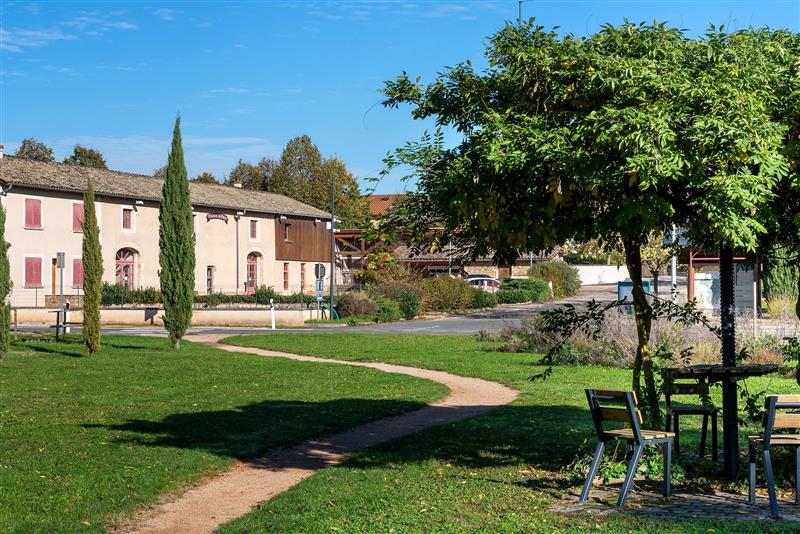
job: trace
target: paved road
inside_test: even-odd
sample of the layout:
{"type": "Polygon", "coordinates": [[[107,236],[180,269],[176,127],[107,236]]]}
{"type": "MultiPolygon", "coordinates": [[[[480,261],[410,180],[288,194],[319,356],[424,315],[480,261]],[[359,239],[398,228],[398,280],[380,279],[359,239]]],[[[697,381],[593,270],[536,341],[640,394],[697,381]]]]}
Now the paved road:
{"type": "MultiPolygon", "coordinates": [[[[608,285],[584,286],[576,296],[561,300],[535,304],[503,305],[488,311],[457,316],[379,324],[356,327],[333,328],[329,327],[312,327],[271,330],[267,328],[215,327],[189,328],[189,334],[231,334],[319,332],[325,333],[346,331],[350,333],[367,332],[441,334],[475,334],[483,330],[496,332],[507,326],[518,326],[522,318],[531,317],[543,309],[570,302],[581,303],[593,298],[599,300],[611,300],[616,298],[616,284],[608,285]]],[[[122,327],[109,326],[102,329],[104,333],[135,335],[166,335],[166,331],[159,327],[122,327]]],[[[39,332],[50,328],[40,326],[21,326],[18,331],[27,332],[39,332]]],[[[73,327],[73,331],[80,331],[80,327],[73,327]]]]}

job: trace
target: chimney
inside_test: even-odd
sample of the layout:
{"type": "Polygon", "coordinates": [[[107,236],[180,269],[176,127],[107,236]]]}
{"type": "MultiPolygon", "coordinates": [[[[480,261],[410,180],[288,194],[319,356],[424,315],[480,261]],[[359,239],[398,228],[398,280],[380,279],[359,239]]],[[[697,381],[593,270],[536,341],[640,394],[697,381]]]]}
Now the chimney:
{"type": "Polygon", "coordinates": [[[0,159],[3,159],[4,153],[4,145],[2,144],[0,144],[0,159]]]}
{"type": "Polygon", "coordinates": [[[242,188],[242,184],[241,180],[237,179],[235,179],[232,181],[232,185],[234,188],[238,188],[240,189],[242,188]]]}

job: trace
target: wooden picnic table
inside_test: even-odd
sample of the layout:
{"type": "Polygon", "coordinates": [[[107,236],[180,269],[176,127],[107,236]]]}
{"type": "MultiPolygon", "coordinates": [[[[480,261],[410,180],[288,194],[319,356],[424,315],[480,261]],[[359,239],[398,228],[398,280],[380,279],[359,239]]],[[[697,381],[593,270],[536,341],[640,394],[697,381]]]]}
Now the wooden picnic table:
{"type": "MultiPolygon", "coordinates": [[[[691,366],[667,368],[663,372],[665,383],[677,379],[692,379],[733,384],[737,381],[752,377],[767,375],[777,370],[778,366],[774,364],[749,364],[728,366],[721,364],[700,364],[691,366]]],[[[728,428],[728,421],[735,421],[738,426],[738,414],[733,417],[726,419],[723,411],[723,457],[726,464],[726,472],[738,470],[739,445],[738,440],[738,427],[732,429],[728,428]],[[730,461],[734,464],[729,466],[730,461]]],[[[723,403],[723,410],[725,409],[725,403],[723,403]]]]}

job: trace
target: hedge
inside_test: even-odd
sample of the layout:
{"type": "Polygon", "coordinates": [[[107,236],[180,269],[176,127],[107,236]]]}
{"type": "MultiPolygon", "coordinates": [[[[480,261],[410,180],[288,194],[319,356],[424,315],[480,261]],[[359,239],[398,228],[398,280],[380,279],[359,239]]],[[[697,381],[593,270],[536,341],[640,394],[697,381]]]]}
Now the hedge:
{"type": "Polygon", "coordinates": [[[555,297],[572,296],[576,294],[582,285],[579,278],[577,269],[563,261],[557,260],[536,263],[527,272],[529,278],[542,280],[553,283],[553,293],[555,297]]]}
{"type": "MultiPolygon", "coordinates": [[[[231,294],[215,293],[194,296],[195,304],[203,304],[213,307],[223,304],[255,304],[268,305],[271,298],[275,304],[300,303],[307,303],[315,301],[315,297],[301,294],[283,295],[277,294],[272,287],[262,286],[255,290],[253,294],[231,294]]],[[[102,288],[101,304],[105,306],[118,305],[156,305],[162,303],[161,292],[154,288],[129,289],[125,286],[105,282],[102,288]]]]}
{"type": "Polygon", "coordinates": [[[492,308],[496,307],[498,303],[498,299],[495,293],[490,293],[479,288],[473,286],[473,300],[470,308],[492,308]]]}
{"type": "Polygon", "coordinates": [[[550,291],[548,283],[542,280],[536,279],[518,279],[506,278],[502,283],[496,295],[498,302],[506,304],[530,302],[539,302],[547,300],[550,296],[550,291]]]}

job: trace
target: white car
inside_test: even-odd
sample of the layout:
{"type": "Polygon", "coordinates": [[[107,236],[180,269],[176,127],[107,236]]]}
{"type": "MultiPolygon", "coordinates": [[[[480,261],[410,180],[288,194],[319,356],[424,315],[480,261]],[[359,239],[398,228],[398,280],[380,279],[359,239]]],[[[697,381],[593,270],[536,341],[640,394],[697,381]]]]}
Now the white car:
{"type": "Polygon", "coordinates": [[[501,283],[498,279],[487,275],[468,275],[467,280],[471,286],[479,288],[487,292],[492,293],[496,292],[499,288],[501,283]]]}

